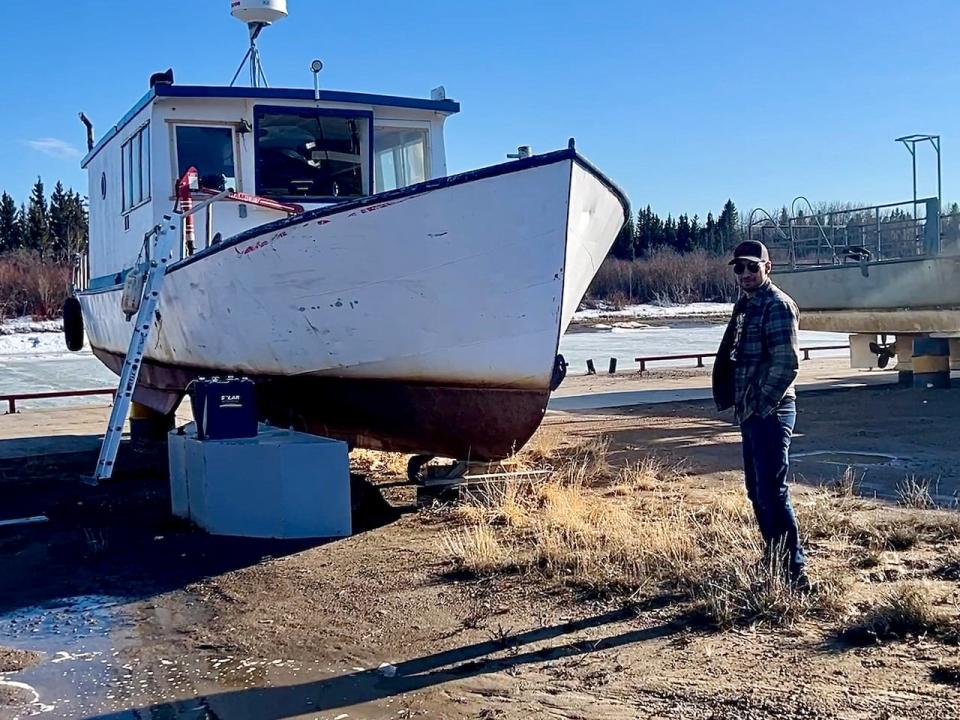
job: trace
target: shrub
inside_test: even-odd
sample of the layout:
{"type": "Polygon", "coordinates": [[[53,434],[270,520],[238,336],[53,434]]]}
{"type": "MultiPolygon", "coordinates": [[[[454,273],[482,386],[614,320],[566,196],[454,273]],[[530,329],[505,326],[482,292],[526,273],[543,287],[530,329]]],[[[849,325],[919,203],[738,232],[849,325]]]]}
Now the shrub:
{"type": "Polygon", "coordinates": [[[0,321],[7,318],[29,315],[39,318],[50,318],[59,316],[63,302],[67,295],[72,270],[69,266],[41,260],[35,252],[20,250],[0,256],[0,321]]]}
{"type": "Polygon", "coordinates": [[[701,301],[734,302],[739,295],[734,275],[726,264],[726,259],[700,250],[680,254],[671,249],[659,249],[646,258],[630,261],[608,258],[602,265],[588,291],[588,296],[608,301],[620,307],[632,303],[680,304],[701,301]]]}

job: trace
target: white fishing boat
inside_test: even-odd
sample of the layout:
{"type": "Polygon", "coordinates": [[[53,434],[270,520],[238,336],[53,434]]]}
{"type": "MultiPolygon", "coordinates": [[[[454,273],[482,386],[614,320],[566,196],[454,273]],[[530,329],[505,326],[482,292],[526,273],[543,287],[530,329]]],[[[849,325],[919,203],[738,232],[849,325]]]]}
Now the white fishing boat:
{"type": "MultiPolygon", "coordinates": [[[[502,458],[523,446],[541,422],[551,390],[562,379],[564,367],[558,341],[629,213],[625,194],[570,146],[451,176],[446,175],[443,123],[460,109],[440,88],[424,99],[324,90],[262,87],[256,81],[262,73],[252,44],[251,88],[180,85],[170,72],[154,76],[147,94],[96,144],[88,133],[89,151],[81,163],[89,174],[90,246],[77,293],[87,342],[102,363],[119,374],[133,329],[120,304],[127,275],[142,268],[144,237],[168,215],[216,193],[220,198],[186,224],[165,275],[158,313],[143,359],[134,399],[162,414],[174,411],[194,377],[239,374],[257,381],[260,414],[286,425],[347,440],[355,446],[482,460],[502,458]]],[[[254,6],[285,14],[285,2],[235,2],[234,13],[254,6]]]]}

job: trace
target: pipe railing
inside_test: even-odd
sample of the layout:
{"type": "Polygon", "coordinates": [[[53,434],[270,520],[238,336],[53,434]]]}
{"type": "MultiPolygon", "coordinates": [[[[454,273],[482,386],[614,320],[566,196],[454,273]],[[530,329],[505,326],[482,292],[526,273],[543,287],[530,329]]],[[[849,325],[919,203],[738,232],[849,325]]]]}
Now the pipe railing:
{"type": "MultiPolygon", "coordinates": [[[[716,357],[717,353],[713,352],[703,353],[679,354],[656,356],[647,356],[635,358],[635,362],[640,363],[639,375],[646,371],[646,364],[649,362],[674,360],[693,359],[697,360],[697,367],[700,368],[704,367],[704,358],[709,358],[716,357]]],[[[849,349],[849,345],[831,345],[827,346],[812,346],[799,349],[803,354],[803,360],[809,360],[811,352],[816,351],[849,349]]]]}
{"type": "Polygon", "coordinates": [[[115,399],[117,388],[95,388],[93,389],[65,390],[57,391],[48,391],[29,393],[5,394],[0,396],[0,402],[8,402],[8,408],[7,414],[14,414],[17,412],[16,403],[19,401],[71,397],[82,396],[111,395],[111,399],[115,399]]]}

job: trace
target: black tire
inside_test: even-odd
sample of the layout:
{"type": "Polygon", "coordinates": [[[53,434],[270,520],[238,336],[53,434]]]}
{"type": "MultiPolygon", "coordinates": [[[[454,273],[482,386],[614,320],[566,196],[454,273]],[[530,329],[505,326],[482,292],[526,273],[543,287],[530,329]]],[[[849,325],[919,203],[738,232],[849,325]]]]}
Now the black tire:
{"type": "Polygon", "coordinates": [[[64,301],[63,312],[63,326],[64,336],[67,348],[71,351],[78,351],[82,349],[84,341],[84,330],[81,306],[79,300],[75,297],[69,297],[64,301]]]}

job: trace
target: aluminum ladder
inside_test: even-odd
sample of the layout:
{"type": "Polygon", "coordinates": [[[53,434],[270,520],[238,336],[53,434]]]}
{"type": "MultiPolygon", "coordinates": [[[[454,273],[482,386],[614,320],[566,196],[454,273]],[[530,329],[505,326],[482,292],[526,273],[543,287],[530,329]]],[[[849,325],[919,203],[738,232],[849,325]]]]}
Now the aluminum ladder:
{"type": "MultiPolygon", "coordinates": [[[[169,216],[164,216],[163,223],[154,227],[144,238],[147,260],[147,268],[140,305],[136,317],[135,326],[123,364],[118,387],[107,428],[100,451],[95,471],[90,481],[94,485],[111,477],[139,374],[147,341],[156,318],[156,313],[164,280],[174,241],[179,237],[178,226],[169,216]]],[[[136,267],[131,272],[139,271],[136,267]]]]}
{"type": "MultiPolygon", "coordinates": [[[[163,222],[146,233],[144,243],[147,262],[146,276],[133,332],[123,364],[115,400],[94,473],[88,483],[95,485],[111,476],[135,389],[150,332],[155,322],[162,287],[175,242],[179,242],[183,236],[182,229],[192,223],[191,217],[208,206],[232,195],[231,191],[223,190],[194,205],[177,203],[181,210],[175,212],[176,219],[170,215],[163,215],[163,222]]],[[[178,184],[178,188],[186,188],[185,193],[197,189],[196,170],[191,167],[178,184]]]]}

